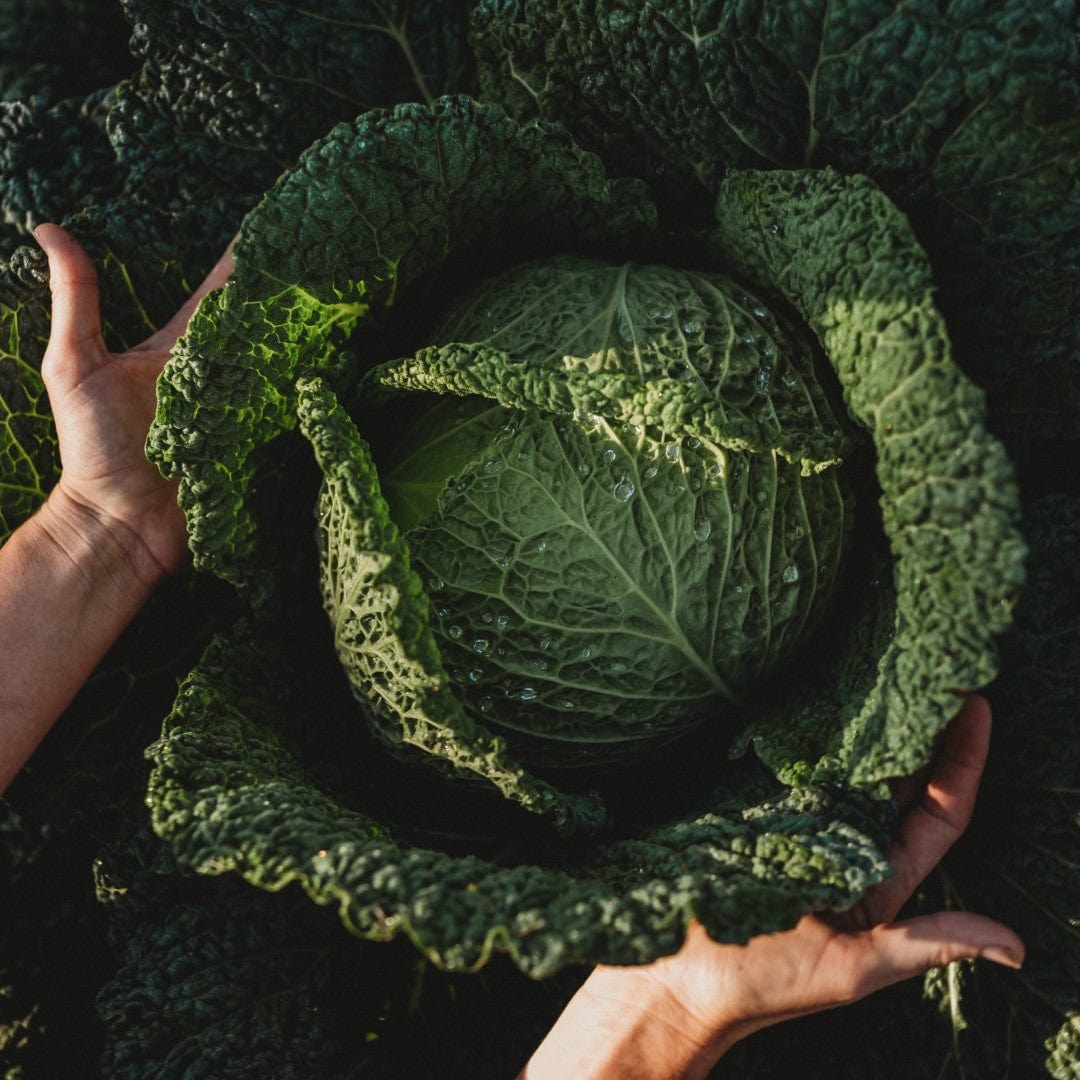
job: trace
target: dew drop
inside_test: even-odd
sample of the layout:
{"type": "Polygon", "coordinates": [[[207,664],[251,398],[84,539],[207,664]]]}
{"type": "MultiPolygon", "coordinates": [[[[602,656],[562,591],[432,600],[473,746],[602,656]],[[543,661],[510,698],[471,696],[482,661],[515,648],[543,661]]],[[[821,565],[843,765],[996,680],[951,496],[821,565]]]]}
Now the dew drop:
{"type": "Polygon", "coordinates": [[[586,646],[581,649],[580,655],[581,659],[590,659],[593,655],[594,650],[592,646],[586,646]]]}
{"type": "Polygon", "coordinates": [[[483,637],[476,637],[472,644],[473,651],[479,654],[484,654],[490,649],[490,639],[483,637]]]}
{"type": "Polygon", "coordinates": [[[697,321],[691,320],[682,322],[681,329],[685,336],[693,336],[699,333],[701,329],[700,325],[697,321]]]}
{"type": "Polygon", "coordinates": [[[481,621],[488,624],[492,623],[493,619],[493,614],[489,611],[484,611],[481,615],[481,621]]]}
{"type": "Polygon", "coordinates": [[[706,517],[701,517],[694,521],[693,533],[696,539],[701,542],[707,541],[711,535],[712,527],[711,521],[706,517]]]}
{"type": "Polygon", "coordinates": [[[799,573],[798,568],[794,565],[790,565],[782,572],[782,578],[785,583],[793,583],[799,580],[799,573]]]}
{"type": "Polygon", "coordinates": [[[692,450],[697,449],[700,445],[700,440],[694,436],[690,436],[685,439],[685,444],[686,448],[692,450]]]}
{"type": "Polygon", "coordinates": [[[497,544],[490,544],[485,550],[489,558],[501,569],[505,569],[510,563],[510,555],[505,547],[497,544]]]}
{"type": "Polygon", "coordinates": [[[756,393],[763,396],[768,394],[770,390],[771,378],[771,373],[769,369],[762,367],[757,374],[755,384],[755,389],[756,393]]]}
{"type": "Polygon", "coordinates": [[[679,461],[681,454],[681,449],[678,443],[670,443],[665,446],[665,456],[669,461],[674,462],[679,461]]]}
{"type": "Polygon", "coordinates": [[[538,554],[542,554],[546,551],[548,546],[547,541],[542,539],[543,540],[538,541],[535,549],[538,554]]]}
{"type": "Polygon", "coordinates": [[[483,673],[480,669],[475,668],[468,671],[468,677],[469,681],[474,682],[478,682],[482,677],[483,673]]]}
{"type": "Polygon", "coordinates": [[[624,476],[614,485],[613,492],[615,498],[622,502],[627,502],[635,495],[635,487],[628,477],[624,476]]]}
{"type": "Polygon", "coordinates": [[[751,310],[756,319],[763,319],[767,317],[768,313],[766,309],[761,305],[757,305],[751,310]]]}
{"type": "Polygon", "coordinates": [[[542,657],[534,657],[531,661],[531,665],[534,670],[541,673],[546,672],[549,667],[549,661],[542,657]]]}
{"type": "Polygon", "coordinates": [[[614,449],[609,447],[603,451],[602,456],[606,462],[613,463],[616,459],[617,454],[614,449]]]}
{"type": "Polygon", "coordinates": [[[457,625],[452,625],[447,630],[447,635],[452,639],[457,640],[461,638],[463,632],[461,627],[457,625]]]}
{"type": "Polygon", "coordinates": [[[501,631],[505,630],[509,623],[509,620],[507,616],[500,615],[496,617],[494,624],[496,630],[501,632],[501,631]]]}
{"type": "Polygon", "coordinates": [[[521,701],[526,702],[535,700],[537,696],[537,692],[534,688],[527,686],[523,687],[518,695],[521,701]]]}
{"type": "Polygon", "coordinates": [[[643,477],[646,479],[653,479],[657,474],[658,470],[656,466],[650,466],[643,472],[643,477]]]}
{"type": "Polygon", "coordinates": [[[482,696],[477,703],[480,710],[484,712],[489,712],[493,706],[493,702],[491,696],[482,696]]]}

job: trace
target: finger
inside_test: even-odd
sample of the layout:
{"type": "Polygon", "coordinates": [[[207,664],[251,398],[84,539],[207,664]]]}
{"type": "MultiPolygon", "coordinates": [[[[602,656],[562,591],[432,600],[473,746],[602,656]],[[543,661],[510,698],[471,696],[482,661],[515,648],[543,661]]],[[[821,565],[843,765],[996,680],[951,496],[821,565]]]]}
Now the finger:
{"type": "Polygon", "coordinates": [[[989,746],[991,723],[990,706],[984,697],[973,695],[967,698],[959,713],[946,730],[945,741],[920,800],[911,807],[902,820],[899,833],[887,855],[895,875],[867,896],[876,921],[888,923],[964,831],[970,819],[989,746]]]}
{"type": "Polygon", "coordinates": [[[100,301],[97,275],[93,263],[82,247],[60,226],[49,223],[40,225],[34,232],[35,237],[48,258],[52,304],[50,343],[63,347],[77,347],[90,342],[101,343],[100,301]]]}
{"type": "Polygon", "coordinates": [[[170,348],[185,331],[192,315],[205,295],[225,284],[234,266],[232,252],[235,236],[203,281],[170,320],[154,334],[140,345],[140,349],[170,348]]]}
{"type": "Polygon", "coordinates": [[[842,959],[843,968],[850,972],[851,983],[843,989],[847,1000],[856,1000],[890,985],[962,959],[981,958],[1015,969],[1022,965],[1025,953],[1023,942],[1011,929],[985,916],[963,912],[942,912],[882,926],[848,937],[839,944],[856,954],[842,959]]]}

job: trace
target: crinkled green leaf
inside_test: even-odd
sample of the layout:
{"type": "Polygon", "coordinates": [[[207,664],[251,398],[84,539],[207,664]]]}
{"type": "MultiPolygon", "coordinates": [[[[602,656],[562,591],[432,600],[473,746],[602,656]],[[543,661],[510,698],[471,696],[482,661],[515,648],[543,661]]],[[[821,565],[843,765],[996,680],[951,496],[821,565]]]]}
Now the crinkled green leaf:
{"type": "Polygon", "coordinates": [[[335,913],[316,908],[295,888],[267,895],[236,879],[199,877],[178,867],[164,843],[138,833],[112,844],[93,869],[98,896],[106,908],[110,939],[119,963],[97,1000],[106,1038],[102,1075],[140,1080],[148,1075],[265,1080],[266,1076],[329,1080],[398,1080],[406,1076],[512,1075],[538,1044],[584,972],[540,981],[528,980],[506,961],[491,963],[481,973],[453,976],[437,971],[406,942],[374,944],[344,938],[335,913]]]}
{"type": "Polygon", "coordinates": [[[455,695],[428,624],[430,604],[419,577],[410,567],[408,548],[389,515],[369,451],[335,397],[317,378],[299,383],[298,415],[302,430],[311,443],[324,476],[318,507],[318,533],[323,601],[332,623],[335,648],[365,711],[386,743],[424,751],[424,761],[491,781],[508,798],[535,812],[551,814],[562,832],[596,831],[604,821],[603,809],[593,800],[568,796],[528,774],[505,754],[503,741],[469,719],[455,695]]]}
{"type": "MultiPolygon", "coordinates": [[[[171,843],[182,864],[208,874],[235,870],[252,883],[271,890],[297,880],[316,901],[338,904],[345,924],[360,936],[383,941],[403,932],[436,963],[452,971],[472,970],[504,950],[525,973],[541,977],[573,962],[641,963],[679,948],[689,918],[698,917],[715,937],[731,941],[790,926],[807,910],[847,906],[888,871],[877,847],[860,829],[880,830],[880,813],[831,789],[787,794],[752,771],[743,774],[743,799],[728,788],[673,825],[643,827],[636,836],[600,845],[549,852],[546,861],[493,862],[409,843],[322,792],[274,730],[300,746],[325,721],[326,704],[312,700],[301,672],[292,669],[289,625],[279,646],[271,626],[240,627],[231,637],[218,639],[184,685],[160,741],[151,749],[155,765],[148,796],[156,831],[171,843]]],[[[409,784],[408,802],[425,805],[425,787],[418,776],[409,784]]],[[[508,841],[521,829],[514,819],[506,823],[508,841]]],[[[363,764],[375,773],[386,767],[375,760],[363,764]]],[[[363,787],[351,796],[363,802],[363,787]]]]}
{"type": "MultiPolygon", "coordinates": [[[[869,179],[823,171],[735,173],[722,184],[717,204],[717,244],[726,259],[791,302],[818,336],[839,378],[851,414],[873,435],[883,528],[894,559],[895,635],[878,661],[878,679],[868,698],[845,709],[842,754],[856,783],[870,783],[915,771],[928,758],[932,740],[957,710],[957,691],[984,686],[996,673],[995,635],[1005,629],[1023,574],[1024,546],[1018,530],[1019,500],[1012,469],[1003,449],[986,429],[983,396],[953,362],[944,320],[933,304],[931,269],[907,222],[869,179]]],[[[778,726],[791,730],[791,716],[782,711],[778,726]]]]}
{"type": "Polygon", "coordinates": [[[854,450],[849,432],[836,417],[822,388],[805,338],[770,312],[762,301],[727,278],[659,266],[603,265],[593,260],[563,257],[499,275],[473,294],[435,334],[437,342],[410,358],[391,363],[372,376],[386,387],[488,397],[507,407],[528,408],[564,416],[596,413],[615,423],[644,426],[655,438],[704,438],[726,449],[776,453],[811,473],[841,461],[854,450]]]}
{"type": "Polygon", "coordinates": [[[251,557],[256,527],[245,497],[257,470],[259,449],[295,424],[295,379],[303,373],[337,368],[342,338],[362,320],[376,321],[421,278],[480,239],[501,231],[529,233],[529,221],[542,221],[543,232],[531,242],[541,248],[599,235],[618,236],[650,209],[628,205],[638,189],[613,190],[595,159],[581,153],[558,128],[519,125],[497,110],[462,99],[442,99],[432,107],[402,106],[390,112],[369,112],[315,144],[246,220],[235,249],[236,272],[215,301],[203,305],[178,345],[160,383],[158,416],[148,443],[151,455],[169,476],[178,476],[196,562],[264,597],[273,585],[251,557]]]}
{"type": "Polygon", "coordinates": [[[57,440],[39,367],[48,336],[48,295],[39,260],[18,261],[3,268],[0,283],[0,543],[41,504],[60,473],[57,440]]]}

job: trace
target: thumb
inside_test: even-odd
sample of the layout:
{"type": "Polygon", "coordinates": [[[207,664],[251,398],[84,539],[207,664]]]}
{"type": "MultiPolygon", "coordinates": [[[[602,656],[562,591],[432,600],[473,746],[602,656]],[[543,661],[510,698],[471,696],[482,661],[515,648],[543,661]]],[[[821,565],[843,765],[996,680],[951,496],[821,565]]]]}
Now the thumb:
{"type": "Polygon", "coordinates": [[[60,226],[48,222],[35,229],[35,238],[48,258],[52,311],[50,335],[50,345],[63,354],[81,355],[83,346],[90,342],[105,348],[101,336],[98,281],[93,263],[82,247],[60,226]]]}
{"type": "Polygon", "coordinates": [[[876,927],[859,935],[864,953],[859,965],[862,975],[857,996],[861,997],[895,983],[924,973],[932,968],[971,958],[982,958],[1017,970],[1021,966],[1025,953],[1023,942],[1011,929],[985,916],[964,912],[941,912],[876,927]]]}

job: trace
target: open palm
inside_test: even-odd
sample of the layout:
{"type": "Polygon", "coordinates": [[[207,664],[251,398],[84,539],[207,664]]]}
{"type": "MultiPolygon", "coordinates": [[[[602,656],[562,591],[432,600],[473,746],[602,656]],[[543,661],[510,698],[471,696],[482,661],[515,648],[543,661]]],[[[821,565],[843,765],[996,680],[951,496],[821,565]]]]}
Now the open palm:
{"type": "Polygon", "coordinates": [[[894,922],[903,904],[965,829],[971,815],[989,743],[991,716],[987,701],[971,695],[950,727],[931,774],[905,780],[897,794],[905,808],[900,831],[887,856],[895,875],[869,892],[853,910],[833,916],[807,916],[792,931],[753,938],[746,946],[720,945],[708,938],[700,924],[692,927],[682,951],[641,970],[685,1009],[703,1044],[719,1038],[720,1053],[736,1040],[762,1027],[856,1000],[896,982],[963,958],[978,957],[1019,968],[1025,950],[1013,931],[984,916],[965,912],[942,912],[894,922]]]}
{"type": "Polygon", "coordinates": [[[49,224],[40,226],[35,235],[49,259],[53,325],[42,368],[56,424],[62,464],[58,493],[92,512],[110,518],[134,532],[165,572],[175,572],[186,558],[187,544],[183,516],[177,505],[175,483],[167,482],[145,457],[144,443],[156,406],[155,383],[175,342],[183,332],[200,299],[210,290],[224,284],[233,263],[228,250],[193,295],[164,327],[138,346],[122,354],[109,353],[102,334],[97,276],[89,256],[61,227],[49,224]]]}

